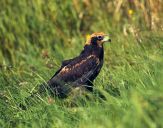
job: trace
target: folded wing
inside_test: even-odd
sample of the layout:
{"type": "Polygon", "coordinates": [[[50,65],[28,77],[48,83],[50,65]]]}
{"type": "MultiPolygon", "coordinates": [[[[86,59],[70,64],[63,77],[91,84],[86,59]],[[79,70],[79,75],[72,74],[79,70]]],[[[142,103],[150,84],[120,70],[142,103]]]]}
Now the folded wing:
{"type": "Polygon", "coordinates": [[[99,67],[100,63],[98,58],[94,55],[90,55],[88,56],[83,58],[79,58],[72,60],[66,65],[65,66],[63,65],[57,72],[54,76],[49,82],[50,85],[54,85],[55,86],[56,81],[60,81],[66,83],[72,82],[73,84],[73,82],[77,84],[85,84],[86,81],[90,81],[89,80],[99,67]]]}

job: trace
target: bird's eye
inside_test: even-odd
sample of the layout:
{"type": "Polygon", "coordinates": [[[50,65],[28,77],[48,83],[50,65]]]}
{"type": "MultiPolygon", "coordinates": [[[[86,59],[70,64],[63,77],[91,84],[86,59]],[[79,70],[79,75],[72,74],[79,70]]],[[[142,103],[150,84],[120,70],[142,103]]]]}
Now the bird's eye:
{"type": "Polygon", "coordinates": [[[102,40],[104,38],[101,36],[97,36],[98,40],[102,40]]]}

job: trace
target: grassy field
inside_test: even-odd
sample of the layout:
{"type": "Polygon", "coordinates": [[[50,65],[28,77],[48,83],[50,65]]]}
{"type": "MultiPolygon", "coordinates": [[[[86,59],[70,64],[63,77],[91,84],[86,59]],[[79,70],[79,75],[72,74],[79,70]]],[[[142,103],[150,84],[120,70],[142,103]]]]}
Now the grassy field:
{"type": "Polygon", "coordinates": [[[93,1],[89,0],[80,1],[74,0],[61,1],[57,0],[45,1],[38,0],[34,1],[16,0],[0,0],[0,19],[0,128],[16,127],[17,128],[41,128],[74,128],[72,127],[86,128],[159,128],[163,127],[163,35],[163,8],[161,0],[138,1],[136,0],[116,0],[112,1],[102,0],[93,1]],[[94,82],[94,86],[95,92],[93,94],[88,92],[76,93],[63,100],[56,98],[51,98],[47,95],[31,99],[31,103],[26,110],[22,110],[19,105],[23,100],[31,94],[29,93],[37,90],[37,86],[51,78],[51,77],[59,67],[62,61],[77,56],[83,48],[87,33],[88,34],[102,31],[111,35],[112,42],[105,45],[105,56],[104,65],[98,77],[94,82]],[[105,100],[101,99],[95,91],[100,91],[106,98],[105,100]]]}

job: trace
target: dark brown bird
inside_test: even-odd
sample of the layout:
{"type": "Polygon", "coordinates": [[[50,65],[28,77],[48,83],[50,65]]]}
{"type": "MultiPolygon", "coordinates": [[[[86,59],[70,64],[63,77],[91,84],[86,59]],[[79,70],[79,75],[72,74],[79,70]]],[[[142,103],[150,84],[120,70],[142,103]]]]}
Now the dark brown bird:
{"type": "Polygon", "coordinates": [[[39,89],[38,91],[33,93],[28,97],[24,99],[25,105],[22,102],[19,106],[24,110],[27,109],[27,105],[31,105],[33,103],[29,101],[35,97],[39,97],[37,96],[49,90],[52,95],[53,96],[57,96],[61,98],[66,98],[69,93],[73,89],[77,87],[83,87],[90,91],[93,91],[93,80],[96,78],[100,71],[103,65],[104,52],[103,45],[106,42],[110,42],[111,40],[108,35],[107,35],[102,32],[98,33],[96,33],[92,34],[89,38],[87,38],[84,48],[80,55],[72,59],[63,61],[61,66],[60,68],[49,81],[45,84],[40,85],[39,89]]]}
{"type": "Polygon", "coordinates": [[[94,33],[87,39],[83,50],[80,54],[80,55],[72,59],[63,61],[61,66],[60,68],[48,82],[48,86],[51,91],[53,95],[60,97],[66,97],[69,92],[74,88],[83,86],[84,87],[88,90],[91,91],[93,91],[93,80],[96,78],[100,71],[103,65],[104,51],[104,50],[103,46],[104,42],[110,42],[111,40],[108,35],[107,35],[102,32],[98,33],[94,33]]]}

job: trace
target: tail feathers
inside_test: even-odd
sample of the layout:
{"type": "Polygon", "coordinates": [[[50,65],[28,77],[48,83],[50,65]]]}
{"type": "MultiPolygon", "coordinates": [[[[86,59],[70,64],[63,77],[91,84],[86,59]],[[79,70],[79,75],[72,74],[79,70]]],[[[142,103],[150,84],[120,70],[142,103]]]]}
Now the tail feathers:
{"type": "Polygon", "coordinates": [[[31,96],[26,97],[23,101],[23,102],[19,104],[19,107],[23,110],[25,110],[29,107],[27,106],[32,106],[37,103],[37,102],[42,100],[42,98],[41,97],[49,95],[53,97],[57,97],[62,99],[66,98],[71,91],[73,87],[72,84],[57,84],[59,85],[55,84],[56,85],[52,84],[42,83],[44,84],[39,85],[39,89],[35,92],[33,92],[29,95],[31,96]]]}

